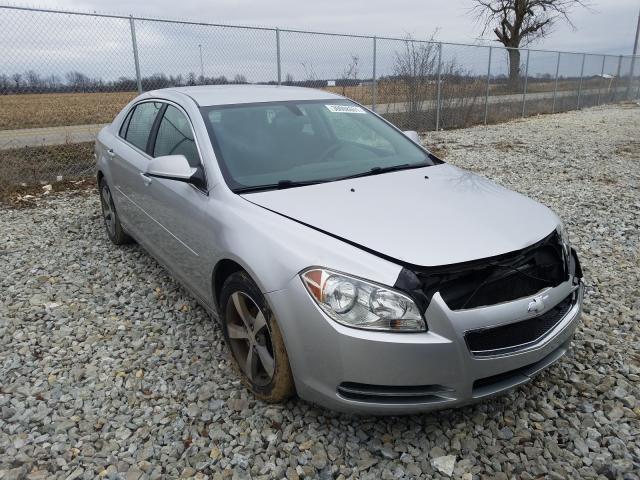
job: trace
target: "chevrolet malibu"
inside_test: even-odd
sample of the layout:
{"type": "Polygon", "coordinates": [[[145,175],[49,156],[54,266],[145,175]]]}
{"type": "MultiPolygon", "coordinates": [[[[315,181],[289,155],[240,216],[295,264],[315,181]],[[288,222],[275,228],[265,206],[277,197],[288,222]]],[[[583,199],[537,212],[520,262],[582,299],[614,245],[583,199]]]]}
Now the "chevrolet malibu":
{"type": "Polygon", "coordinates": [[[533,375],[557,361],[567,352],[580,315],[583,292],[581,267],[560,219],[546,207],[479,176],[447,164],[421,146],[416,132],[404,132],[361,105],[325,91],[281,86],[199,86],[150,91],[136,98],[97,136],[96,148],[99,188],[106,233],[115,245],[135,240],[187,288],[220,324],[238,375],[257,398],[278,403],[297,393],[300,397],[332,409],[373,414],[398,414],[458,406],[489,397],[529,381],[533,375]]]}

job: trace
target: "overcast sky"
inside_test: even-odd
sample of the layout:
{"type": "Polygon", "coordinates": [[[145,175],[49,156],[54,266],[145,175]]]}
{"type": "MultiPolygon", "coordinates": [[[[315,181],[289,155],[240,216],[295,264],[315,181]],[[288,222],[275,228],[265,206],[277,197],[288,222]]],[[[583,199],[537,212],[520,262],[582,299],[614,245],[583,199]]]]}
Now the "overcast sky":
{"type": "MultiPolygon", "coordinates": [[[[482,27],[476,23],[470,11],[472,0],[260,0],[157,0],[135,3],[123,0],[50,0],[40,6],[70,10],[190,20],[223,24],[234,24],[397,37],[428,38],[435,30],[440,41],[476,44],[492,44],[492,33],[481,39],[482,27]]],[[[65,79],[67,72],[80,71],[92,78],[108,80],[134,76],[130,25],[127,20],[6,10],[0,10],[0,43],[4,51],[0,58],[0,75],[33,70],[43,76],[54,75],[65,79]]],[[[204,72],[205,76],[225,76],[230,80],[239,73],[252,82],[276,80],[276,45],[274,32],[186,25],[138,20],[135,25],[142,77],[157,73],[172,75],[204,72]]],[[[631,54],[640,0],[592,0],[590,9],[578,8],[570,14],[576,29],[559,22],[552,34],[534,46],[541,49],[616,54],[631,54]]],[[[372,40],[367,39],[312,35],[280,32],[282,78],[289,74],[296,80],[339,78],[355,56],[359,59],[359,78],[366,79],[372,75],[372,40]]],[[[442,51],[443,64],[452,63],[472,74],[486,75],[489,49],[446,45],[442,51]]],[[[379,40],[377,44],[377,75],[393,75],[396,57],[404,48],[403,42],[379,40]]],[[[531,55],[529,73],[534,76],[555,74],[557,56],[553,53],[535,52],[531,55]]],[[[580,76],[582,55],[563,55],[559,71],[562,78],[580,76]]],[[[491,68],[493,77],[508,73],[508,60],[505,51],[494,51],[491,68]]],[[[603,67],[603,57],[586,56],[584,70],[585,76],[598,75],[603,67]]],[[[605,73],[617,75],[618,58],[610,55],[604,62],[605,73]]],[[[628,58],[621,64],[621,74],[629,70],[630,62],[628,58]]],[[[14,5],[34,6],[31,1],[13,0],[14,5]]]]}
{"type": "MultiPolygon", "coordinates": [[[[126,14],[176,17],[221,23],[229,23],[309,29],[325,31],[400,36],[410,33],[417,37],[425,37],[438,28],[440,40],[467,43],[476,43],[487,40],[480,40],[481,29],[469,14],[470,0],[268,0],[156,0],[145,2],[134,2],[123,0],[47,0],[42,6],[126,14]]],[[[558,24],[552,35],[537,44],[539,48],[621,54],[630,54],[632,49],[640,0],[590,0],[591,9],[576,8],[571,17],[577,29],[573,30],[565,24],[558,24]]],[[[34,6],[34,1],[14,0],[12,4],[34,6]]]]}

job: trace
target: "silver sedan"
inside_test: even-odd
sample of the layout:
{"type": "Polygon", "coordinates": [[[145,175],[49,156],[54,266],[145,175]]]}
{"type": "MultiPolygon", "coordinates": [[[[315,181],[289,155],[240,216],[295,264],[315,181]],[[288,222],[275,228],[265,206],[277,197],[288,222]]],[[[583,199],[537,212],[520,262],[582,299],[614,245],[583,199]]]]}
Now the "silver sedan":
{"type": "Polygon", "coordinates": [[[99,135],[96,144],[99,189],[107,235],[117,245],[134,239],[171,272],[219,322],[240,377],[257,398],[277,403],[296,393],[302,398],[341,411],[393,414],[465,405],[524,383],[566,354],[580,315],[583,293],[581,266],[559,218],[546,207],[479,176],[449,165],[422,147],[416,132],[403,132],[374,113],[343,97],[319,90],[273,86],[204,86],[156,90],[136,97],[99,135]]]}

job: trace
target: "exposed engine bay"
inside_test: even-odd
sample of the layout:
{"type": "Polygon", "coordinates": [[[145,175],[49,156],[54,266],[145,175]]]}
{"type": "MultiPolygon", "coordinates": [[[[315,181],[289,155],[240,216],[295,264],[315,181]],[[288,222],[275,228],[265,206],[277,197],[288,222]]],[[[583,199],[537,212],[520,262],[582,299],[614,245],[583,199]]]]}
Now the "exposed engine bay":
{"type": "Polygon", "coordinates": [[[435,293],[439,292],[443,299],[451,310],[459,310],[491,305],[533,295],[545,288],[554,287],[574,276],[581,279],[582,273],[575,252],[564,245],[558,233],[554,231],[542,240],[521,250],[489,258],[451,265],[432,267],[406,267],[401,271],[395,286],[411,294],[420,307],[425,311],[435,293]]]}

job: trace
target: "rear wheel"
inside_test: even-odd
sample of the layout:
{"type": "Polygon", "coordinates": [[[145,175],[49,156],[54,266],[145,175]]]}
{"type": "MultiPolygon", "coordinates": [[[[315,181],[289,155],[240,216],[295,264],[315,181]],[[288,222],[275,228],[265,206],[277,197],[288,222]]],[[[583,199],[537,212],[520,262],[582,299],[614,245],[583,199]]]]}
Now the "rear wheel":
{"type": "Polygon", "coordinates": [[[100,196],[103,218],[107,234],[109,238],[114,244],[119,245],[129,243],[131,242],[131,238],[125,233],[120,223],[109,187],[107,183],[104,179],[101,179],[99,183],[100,196]]]}
{"type": "Polygon", "coordinates": [[[245,385],[260,399],[269,402],[282,402],[295,393],[295,388],[286,350],[278,324],[264,297],[255,283],[245,272],[235,272],[225,281],[220,296],[220,306],[224,336],[232,354],[235,364],[245,385]]]}

